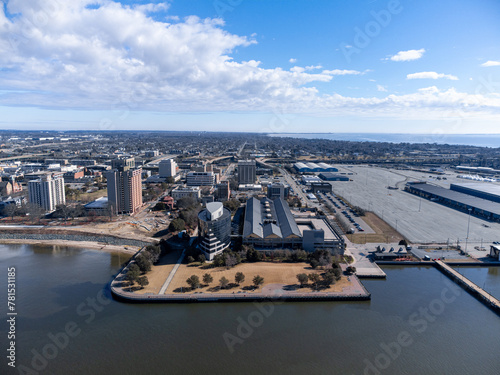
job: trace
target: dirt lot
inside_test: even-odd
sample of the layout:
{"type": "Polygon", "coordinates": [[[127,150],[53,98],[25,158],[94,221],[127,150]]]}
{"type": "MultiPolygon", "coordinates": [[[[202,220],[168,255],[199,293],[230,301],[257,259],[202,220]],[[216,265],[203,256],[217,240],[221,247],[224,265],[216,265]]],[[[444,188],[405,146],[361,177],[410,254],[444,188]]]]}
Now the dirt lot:
{"type": "Polygon", "coordinates": [[[405,238],[400,234],[393,228],[375,214],[371,212],[368,212],[361,218],[376,232],[373,234],[358,233],[346,235],[351,242],[360,244],[369,243],[381,243],[398,242],[405,238]]]}
{"type": "MultiPolygon", "coordinates": [[[[275,263],[259,262],[257,263],[242,263],[230,269],[222,268],[211,268],[203,269],[203,267],[182,264],[179,268],[175,276],[166,291],[166,294],[175,293],[179,293],[182,287],[184,293],[194,293],[195,291],[186,291],[189,287],[186,281],[191,275],[197,275],[201,281],[204,274],[208,273],[212,275],[213,281],[209,286],[205,286],[196,291],[216,293],[229,293],[243,291],[250,294],[252,291],[252,281],[254,276],[259,275],[264,278],[264,284],[254,292],[259,292],[262,287],[271,284],[298,285],[296,275],[300,273],[317,273],[321,274],[324,271],[316,270],[312,270],[309,264],[303,263],[275,263]],[[219,281],[224,275],[229,280],[231,289],[219,290],[219,281]],[[237,272],[242,272],[245,276],[244,282],[239,286],[235,284],[234,277],[237,272]]],[[[350,286],[350,283],[344,275],[338,282],[329,288],[321,291],[336,292],[341,292],[343,287],[350,286]]],[[[310,287],[305,287],[297,290],[301,292],[308,292],[313,289],[310,287]]],[[[164,281],[168,275],[164,275],[164,281]]]]}

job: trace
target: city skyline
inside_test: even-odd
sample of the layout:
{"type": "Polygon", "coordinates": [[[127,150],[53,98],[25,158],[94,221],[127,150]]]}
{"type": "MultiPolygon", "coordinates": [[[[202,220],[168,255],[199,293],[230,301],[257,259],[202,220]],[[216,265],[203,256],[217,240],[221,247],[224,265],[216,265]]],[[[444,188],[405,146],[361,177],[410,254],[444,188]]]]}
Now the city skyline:
{"type": "Polygon", "coordinates": [[[281,2],[221,1],[207,2],[79,1],[66,4],[55,0],[41,5],[37,2],[9,0],[0,7],[0,85],[1,129],[40,130],[171,130],[259,132],[264,133],[297,132],[335,132],[479,134],[499,133],[497,122],[500,112],[500,56],[498,19],[500,4],[491,0],[478,3],[470,0],[433,2],[396,1],[308,2],[292,1],[283,6],[281,2]]]}

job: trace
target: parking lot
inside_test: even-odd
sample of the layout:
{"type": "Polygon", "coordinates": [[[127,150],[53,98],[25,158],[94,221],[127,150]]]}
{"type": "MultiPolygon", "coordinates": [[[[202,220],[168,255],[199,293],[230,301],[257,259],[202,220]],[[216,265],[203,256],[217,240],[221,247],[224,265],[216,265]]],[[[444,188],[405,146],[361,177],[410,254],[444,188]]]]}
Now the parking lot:
{"type": "Polygon", "coordinates": [[[402,190],[407,181],[425,180],[447,188],[454,182],[462,182],[466,180],[455,178],[456,174],[451,172],[445,175],[446,179],[437,180],[437,176],[419,172],[402,170],[391,170],[383,168],[364,166],[354,166],[347,169],[353,172],[349,177],[354,181],[344,182],[331,182],[334,193],[341,196],[352,204],[374,212],[412,242],[421,243],[445,243],[449,242],[465,246],[468,228],[469,228],[469,238],[466,245],[471,248],[482,245],[487,247],[494,241],[500,241],[500,223],[487,222],[481,219],[428,200],[413,195],[402,190]],[[388,189],[388,186],[397,187],[397,190],[388,189]]]}

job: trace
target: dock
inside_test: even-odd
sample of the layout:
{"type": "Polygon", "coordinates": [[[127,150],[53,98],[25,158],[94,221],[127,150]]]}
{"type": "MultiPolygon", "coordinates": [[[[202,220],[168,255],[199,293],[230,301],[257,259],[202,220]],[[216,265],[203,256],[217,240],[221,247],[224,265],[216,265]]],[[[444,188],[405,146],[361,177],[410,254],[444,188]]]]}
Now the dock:
{"type": "Polygon", "coordinates": [[[500,314],[500,301],[495,297],[488,293],[484,290],[452,268],[440,260],[436,260],[435,264],[438,269],[456,282],[480,301],[489,307],[493,310],[500,314]]]}

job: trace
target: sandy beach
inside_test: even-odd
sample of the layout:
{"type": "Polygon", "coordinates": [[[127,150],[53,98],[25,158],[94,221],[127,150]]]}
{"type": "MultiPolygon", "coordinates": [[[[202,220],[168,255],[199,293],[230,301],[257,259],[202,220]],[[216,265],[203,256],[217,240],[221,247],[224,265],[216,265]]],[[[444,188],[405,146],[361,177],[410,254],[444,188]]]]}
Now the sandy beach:
{"type": "Polygon", "coordinates": [[[44,245],[63,246],[84,248],[88,249],[97,250],[108,252],[121,252],[129,254],[135,254],[140,248],[133,246],[126,246],[108,245],[103,243],[88,241],[77,241],[55,240],[44,240],[22,239],[0,239],[0,244],[33,244],[44,245]]]}

